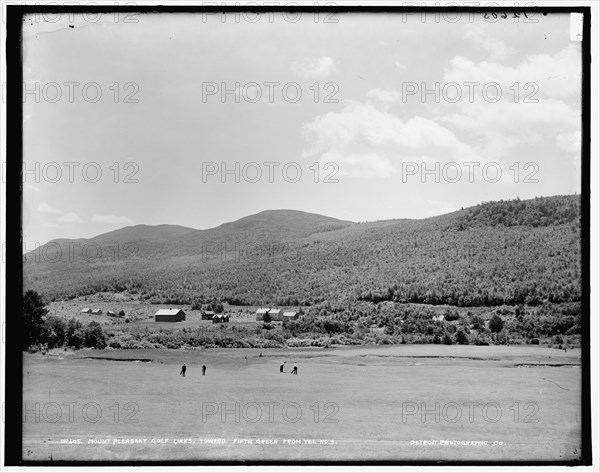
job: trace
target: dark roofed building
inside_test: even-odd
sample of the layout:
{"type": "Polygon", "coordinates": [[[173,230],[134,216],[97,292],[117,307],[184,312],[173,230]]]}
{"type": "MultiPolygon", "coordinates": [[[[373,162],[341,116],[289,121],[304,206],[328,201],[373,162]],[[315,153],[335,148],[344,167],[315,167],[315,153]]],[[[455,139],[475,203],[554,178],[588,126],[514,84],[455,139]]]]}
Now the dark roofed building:
{"type": "Polygon", "coordinates": [[[184,311],[180,309],[161,309],[156,312],[155,317],[155,322],[177,322],[186,320],[186,315],[184,311]]]}
{"type": "Polygon", "coordinates": [[[225,314],[217,314],[212,317],[213,323],[224,323],[229,322],[229,315],[225,314]]]}

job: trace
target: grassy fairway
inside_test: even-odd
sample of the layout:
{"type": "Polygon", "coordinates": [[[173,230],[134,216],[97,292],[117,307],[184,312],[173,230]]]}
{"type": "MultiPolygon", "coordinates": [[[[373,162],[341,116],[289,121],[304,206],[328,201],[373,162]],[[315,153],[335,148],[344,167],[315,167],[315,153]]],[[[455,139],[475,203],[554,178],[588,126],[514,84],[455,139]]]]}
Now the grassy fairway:
{"type": "Polygon", "coordinates": [[[186,461],[243,460],[356,460],[541,460],[565,461],[579,459],[581,439],[581,371],[579,350],[560,351],[537,347],[492,347],[419,345],[283,350],[97,350],[57,355],[26,355],[24,365],[24,404],[29,413],[24,423],[23,458],[27,460],[182,460],[186,461]],[[440,445],[442,441],[488,441],[488,445],[440,445]],[[294,361],[299,363],[299,376],[288,374],[294,361]],[[279,374],[279,363],[287,359],[287,374],[279,374]],[[180,365],[185,362],[188,368],[186,378],[179,376],[180,365]],[[410,441],[438,441],[432,445],[416,445],[410,441]],[[138,439],[144,443],[127,444],[125,439],[138,439]],[[207,365],[207,376],[201,376],[201,364],[207,365]],[[224,444],[204,443],[219,438],[224,444]]]}

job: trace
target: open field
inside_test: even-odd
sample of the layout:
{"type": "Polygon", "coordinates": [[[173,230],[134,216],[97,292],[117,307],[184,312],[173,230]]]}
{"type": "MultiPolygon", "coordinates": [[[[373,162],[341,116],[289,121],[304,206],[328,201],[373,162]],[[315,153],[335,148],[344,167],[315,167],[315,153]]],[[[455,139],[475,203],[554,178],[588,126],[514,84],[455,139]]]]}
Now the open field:
{"type": "MultiPolygon", "coordinates": [[[[189,305],[167,304],[157,305],[142,301],[136,296],[123,293],[99,293],[90,296],[80,297],[69,300],[51,302],[48,306],[50,315],[55,315],[64,319],[74,318],[82,323],[93,321],[100,323],[104,327],[120,327],[126,324],[131,327],[169,329],[193,328],[213,323],[202,319],[202,310],[191,310],[189,305]],[[160,309],[165,308],[182,309],[186,314],[186,321],[175,323],[154,323],[154,314],[160,309]],[[103,310],[102,315],[82,314],[81,310],[86,307],[103,310]],[[110,310],[118,313],[121,309],[126,314],[122,317],[111,317],[106,314],[110,310]]],[[[231,325],[239,323],[251,323],[256,326],[256,318],[255,313],[258,307],[246,307],[226,305],[231,325]]]]}
{"type": "Polygon", "coordinates": [[[24,418],[23,459],[40,460],[239,461],[300,460],[304,461],[431,460],[569,461],[579,459],[581,439],[581,370],[579,349],[562,351],[539,347],[404,345],[322,349],[83,350],[76,352],[56,352],[50,355],[26,354],[24,360],[24,418]],[[487,445],[449,445],[440,441],[487,441],[487,445]],[[292,362],[298,361],[299,376],[289,375],[292,362]],[[186,378],[178,376],[182,362],[188,366],[186,378]],[[279,364],[287,359],[286,375],[279,373],[279,364]],[[421,445],[413,441],[437,441],[437,444],[421,445]],[[201,375],[201,365],[207,365],[206,377],[201,375]]]}

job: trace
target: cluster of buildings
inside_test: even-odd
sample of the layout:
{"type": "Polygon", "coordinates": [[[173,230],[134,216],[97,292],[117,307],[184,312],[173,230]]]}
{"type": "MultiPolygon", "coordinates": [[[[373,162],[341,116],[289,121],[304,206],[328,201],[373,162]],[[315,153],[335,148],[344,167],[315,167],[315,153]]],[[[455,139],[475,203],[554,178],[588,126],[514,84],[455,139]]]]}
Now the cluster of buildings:
{"type": "Polygon", "coordinates": [[[265,314],[268,314],[272,322],[273,321],[282,321],[284,322],[297,319],[299,314],[295,311],[283,311],[283,309],[271,308],[259,308],[256,312],[256,321],[263,321],[265,314]]]}
{"type": "MultiPolygon", "coordinates": [[[[155,317],[155,322],[178,322],[186,320],[186,316],[185,312],[181,309],[161,309],[156,312],[155,317]]],[[[217,314],[213,311],[204,311],[202,314],[202,320],[212,320],[213,323],[224,323],[229,322],[229,314],[217,314]]]]}
{"type": "MultiPolygon", "coordinates": [[[[81,310],[82,314],[101,315],[103,314],[102,309],[97,309],[85,308],[81,310]]],[[[106,312],[107,317],[108,316],[113,317],[122,316],[117,314],[117,312],[110,310],[106,312]]]]}
{"type": "MultiPolygon", "coordinates": [[[[297,311],[284,311],[283,309],[271,308],[259,308],[256,312],[256,321],[264,321],[265,314],[268,314],[271,321],[278,321],[285,322],[297,319],[299,315],[297,311]]],[[[181,309],[173,309],[161,309],[156,312],[154,317],[156,322],[180,322],[186,320],[186,313],[181,309]]],[[[213,311],[203,311],[201,316],[202,320],[210,320],[214,323],[226,323],[230,321],[230,316],[224,313],[218,314],[213,311]]],[[[97,309],[83,308],[80,313],[85,314],[101,315],[103,310],[97,309]]],[[[116,317],[117,313],[108,310],[107,315],[116,317]]]]}
{"type": "MultiPolygon", "coordinates": [[[[102,315],[102,311],[101,309],[97,309],[85,308],[81,310],[82,315],[83,314],[102,315]]],[[[114,314],[114,312],[110,311],[109,312],[109,316],[111,312],[114,314]]]]}

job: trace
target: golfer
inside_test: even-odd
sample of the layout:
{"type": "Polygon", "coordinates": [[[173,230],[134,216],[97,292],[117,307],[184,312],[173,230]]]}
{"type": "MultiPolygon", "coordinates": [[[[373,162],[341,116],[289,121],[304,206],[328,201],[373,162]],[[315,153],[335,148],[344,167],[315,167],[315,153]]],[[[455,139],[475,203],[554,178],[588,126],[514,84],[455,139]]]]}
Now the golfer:
{"type": "Polygon", "coordinates": [[[293,368],[290,374],[292,374],[297,375],[298,367],[296,361],[293,366],[293,368]]]}
{"type": "Polygon", "coordinates": [[[184,363],[181,368],[180,376],[181,374],[181,376],[185,377],[186,370],[186,366],[184,363]]]}
{"type": "Polygon", "coordinates": [[[205,376],[206,368],[206,367],[204,364],[202,367],[202,376],[205,376]]]}
{"type": "Polygon", "coordinates": [[[280,371],[281,373],[285,373],[284,369],[286,362],[285,360],[281,365],[280,367],[280,371]]]}

